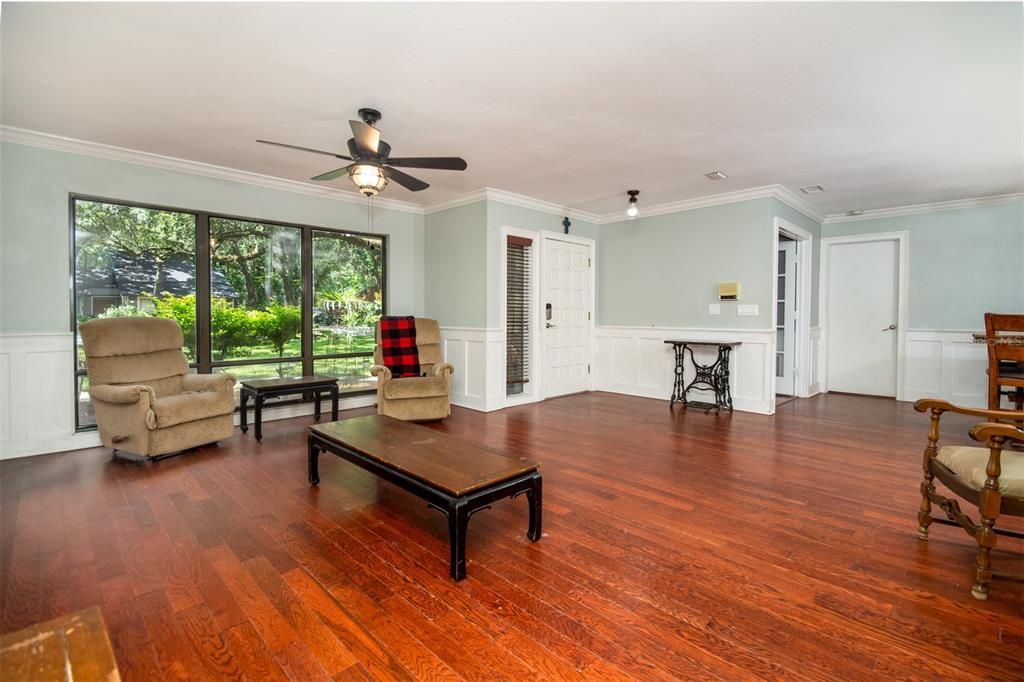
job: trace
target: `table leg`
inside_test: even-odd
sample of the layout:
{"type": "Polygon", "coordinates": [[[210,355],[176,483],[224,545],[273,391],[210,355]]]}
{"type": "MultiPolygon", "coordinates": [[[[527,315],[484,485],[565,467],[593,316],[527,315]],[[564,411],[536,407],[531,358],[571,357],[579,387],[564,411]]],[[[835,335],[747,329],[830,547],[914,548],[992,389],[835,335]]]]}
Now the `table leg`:
{"type": "Polygon", "coordinates": [[[542,532],[542,478],[539,473],[534,475],[531,481],[531,487],[526,493],[529,504],[529,528],[527,536],[531,541],[536,542],[541,538],[542,532]]]}
{"type": "Polygon", "coordinates": [[[254,418],[255,436],[257,441],[261,441],[262,437],[262,411],[264,396],[260,394],[256,394],[254,398],[254,418]]]}
{"type": "Polygon", "coordinates": [[[321,417],[321,389],[314,390],[315,400],[314,417],[315,421],[319,422],[321,417]]]}
{"type": "Polygon", "coordinates": [[[311,437],[308,440],[308,480],[311,485],[318,485],[320,481],[318,469],[318,461],[320,450],[311,437]]]}
{"type": "Polygon", "coordinates": [[[339,390],[336,383],[331,386],[331,399],[332,421],[338,421],[339,399],[339,390]]]}
{"type": "Polygon", "coordinates": [[[469,515],[464,502],[458,501],[447,508],[447,515],[450,539],[450,575],[453,580],[460,581],[465,578],[467,572],[466,565],[466,539],[469,515]]]}
{"type": "Polygon", "coordinates": [[[240,391],[240,429],[243,433],[247,433],[248,429],[247,409],[248,399],[248,394],[247,389],[243,387],[240,391]]]}

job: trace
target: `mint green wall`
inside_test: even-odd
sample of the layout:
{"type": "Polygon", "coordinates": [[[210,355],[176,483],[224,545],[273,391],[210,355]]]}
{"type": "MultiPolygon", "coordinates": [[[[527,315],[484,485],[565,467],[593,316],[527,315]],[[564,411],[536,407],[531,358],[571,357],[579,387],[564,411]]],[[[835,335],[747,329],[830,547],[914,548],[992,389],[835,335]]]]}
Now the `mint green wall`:
{"type": "Polygon", "coordinates": [[[601,325],[724,328],[770,330],[773,303],[773,199],[765,198],[601,225],[599,229],[598,250],[597,324],[601,325]],[[737,280],[741,285],[741,302],[759,304],[758,317],[740,317],[736,315],[736,303],[722,302],[722,315],[708,315],[708,304],[718,300],[718,283],[737,280]]]}
{"type": "Polygon", "coordinates": [[[425,222],[425,253],[426,315],[438,320],[442,326],[483,328],[487,322],[487,214],[486,201],[481,201],[426,215],[425,222]]]}
{"type": "MultiPolygon", "coordinates": [[[[493,275],[487,278],[487,327],[494,329],[500,327],[502,298],[501,285],[501,272],[505,265],[501,261],[502,247],[501,249],[502,227],[512,227],[527,230],[564,233],[562,222],[565,216],[494,201],[487,201],[487,262],[493,275]]],[[[597,239],[598,226],[581,220],[571,219],[570,235],[597,239]]]]}
{"type": "MultiPolygon", "coordinates": [[[[0,153],[0,332],[69,332],[70,299],[68,194],[74,193],[174,207],[366,232],[367,220],[366,208],[358,204],[87,156],[3,142],[0,153]]],[[[375,232],[389,234],[388,293],[390,311],[422,314],[424,310],[424,272],[423,268],[424,216],[416,214],[378,208],[375,212],[375,232]]]]}
{"type": "Polygon", "coordinates": [[[926,330],[980,330],[983,326],[984,312],[1024,313],[1024,199],[1016,203],[967,209],[940,211],[924,214],[822,225],[822,237],[830,237],[899,231],[909,231],[909,328],[926,330]]]}
{"type": "Polygon", "coordinates": [[[811,281],[811,305],[810,326],[817,326],[819,322],[819,299],[820,249],[821,224],[779,200],[772,198],[772,205],[773,215],[781,218],[813,234],[812,274],[811,281]]]}

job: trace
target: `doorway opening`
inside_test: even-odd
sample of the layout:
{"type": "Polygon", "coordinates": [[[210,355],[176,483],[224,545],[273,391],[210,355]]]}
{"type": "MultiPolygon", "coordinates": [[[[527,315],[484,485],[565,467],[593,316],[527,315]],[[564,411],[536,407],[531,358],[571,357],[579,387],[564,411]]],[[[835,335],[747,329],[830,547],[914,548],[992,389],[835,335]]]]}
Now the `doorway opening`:
{"type": "Polygon", "coordinates": [[[772,314],[774,337],[774,391],[777,407],[799,397],[807,397],[810,391],[809,380],[811,375],[809,364],[811,267],[813,248],[813,234],[781,218],[776,218],[774,275],[772,284],[775,298],[772,314]]]}

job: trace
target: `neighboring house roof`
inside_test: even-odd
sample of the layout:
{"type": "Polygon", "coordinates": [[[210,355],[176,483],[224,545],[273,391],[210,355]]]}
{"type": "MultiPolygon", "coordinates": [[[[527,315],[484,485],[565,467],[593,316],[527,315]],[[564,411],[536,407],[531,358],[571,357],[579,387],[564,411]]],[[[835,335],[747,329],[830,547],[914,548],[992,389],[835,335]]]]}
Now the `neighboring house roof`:
{"type": "MultiPolygon", "coordinates": [[[[116,289],[121,295],[153,295],[157,269],[155,263],[150,259],[119,252],[110,255],[107,267],[76,269],[76,286],[81,293],[91,289],[116,289]]],[[[195,263],[193,259],[183,256],[173,256],[164,265],[163,284],[157,294],[167,294],[181,296],[195,293],[195,263]]],[[[211,292],[214,297],[236,300],[240,296],[220,271],[214,269],[211,273],[211,292]]]]}

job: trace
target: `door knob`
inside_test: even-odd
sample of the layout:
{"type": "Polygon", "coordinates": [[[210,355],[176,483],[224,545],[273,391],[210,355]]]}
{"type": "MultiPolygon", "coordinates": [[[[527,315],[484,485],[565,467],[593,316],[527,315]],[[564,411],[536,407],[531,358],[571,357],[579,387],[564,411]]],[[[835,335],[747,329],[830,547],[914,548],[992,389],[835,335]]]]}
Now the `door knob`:
{"type": "Polygon", "coordinates": [[[881,331],[888,331],[897,329],[895,324],[891,324],[887,327],[882,329],[881,331]]]}

